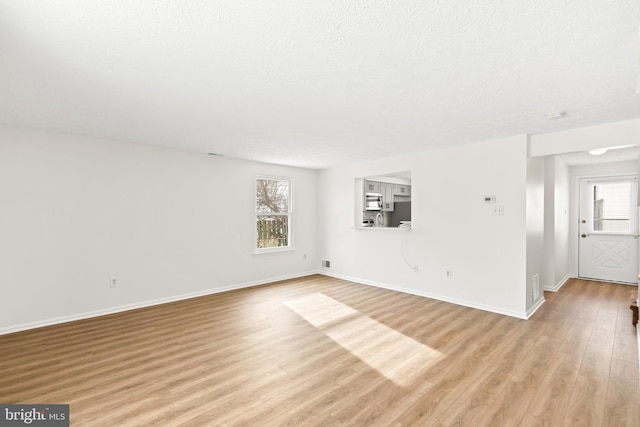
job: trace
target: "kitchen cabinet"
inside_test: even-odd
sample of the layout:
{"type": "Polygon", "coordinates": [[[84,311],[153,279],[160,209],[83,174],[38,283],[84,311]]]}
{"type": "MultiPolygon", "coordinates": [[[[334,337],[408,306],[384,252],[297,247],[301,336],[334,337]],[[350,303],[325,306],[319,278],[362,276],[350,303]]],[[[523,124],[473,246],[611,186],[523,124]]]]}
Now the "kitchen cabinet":
{"type": "Polygon", "coordinates": [[[368,181],[365,181],[365,192],[368,192],[381,193],[381,184],[380,182],[370,181],[366,180],[368,181]]]}
{"type": "Polygon", "coordinates": [[[393,194],[399,196],[410,196],[411,194],[411,186],[409,185],[395,184],[393,186],[393,194]]]}
{"type": "Polygon", "coordinates": [[[381,185],[382,200],[383,204],[381,211],[385,212],[389,212],[394,210],[394,184],[382,182],[381,185]]]}

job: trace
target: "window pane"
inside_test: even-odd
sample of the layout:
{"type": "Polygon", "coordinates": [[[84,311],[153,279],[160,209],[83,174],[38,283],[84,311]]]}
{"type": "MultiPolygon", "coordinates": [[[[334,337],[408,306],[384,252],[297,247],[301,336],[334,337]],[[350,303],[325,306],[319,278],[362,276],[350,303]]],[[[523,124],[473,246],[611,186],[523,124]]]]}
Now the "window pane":
{"type": "Polygon", "coordinates": [[[604,232],[630,232],[631,198],[631,183],[603,183],[594,185],[594,213],[593,230],[604,232]]]}
{"type": "Polygon", "coordinates": [[[257,248],[287,247],[289,244],[289,215],[275,216],[271,216],[259,215],[257,218],[257,248]]]}
{"type": "Polygon", "coordinates": [[[258,213],[283,213],[289,211],[289,181],[285,180],[258,179],[256,183],[256,205],[258,213]]]}

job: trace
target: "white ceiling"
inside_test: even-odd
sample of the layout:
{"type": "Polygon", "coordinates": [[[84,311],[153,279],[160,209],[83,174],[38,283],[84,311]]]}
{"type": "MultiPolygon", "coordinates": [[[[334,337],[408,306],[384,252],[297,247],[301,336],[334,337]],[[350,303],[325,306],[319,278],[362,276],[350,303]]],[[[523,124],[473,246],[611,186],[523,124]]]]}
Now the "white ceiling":
{"type": "Polygon", "coordinates": [[[638,63],[640,4],[637,0],[442,0],[438,1],[408,0],[245,1],[185,0],[126,1],[122,0],[1,0],[0,7],[0,123],[119,140],[167,146],[265,162],[315,168],[519,134],[536,134],[640,117],[640,96],[635,93],[638,63]],[[547,113],[566,111],[564,119],[546,120],[547,113]]]}

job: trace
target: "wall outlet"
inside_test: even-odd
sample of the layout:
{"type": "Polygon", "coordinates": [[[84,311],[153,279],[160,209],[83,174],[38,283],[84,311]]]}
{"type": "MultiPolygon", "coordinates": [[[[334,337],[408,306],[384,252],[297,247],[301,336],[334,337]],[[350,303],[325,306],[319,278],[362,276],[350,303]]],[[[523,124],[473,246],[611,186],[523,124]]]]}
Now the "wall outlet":
{"type": "Polygon", "coordinates": [[[328,260],[322,260],[322,267],[329,268],[330,268],[330,261],[328,260]]]}
{"type": "Polygon", "coordinates": [[[504,206],[502,205],[498,205],[500,206],[494,206],[493,211],[493,215],[496,216],[503,216],[504,214],[504,206]]]}
{"type": "Polygon", "coordinates": [[[414,265],[412,268],[414,272],[418,272],[419,271],[419,267],[418,265],[414,265]]]}
{"type": "Polygon", "coordinates": [[[447,279],[451,279],[452,277],[452,270],[445,270],[445,276],[447,279]]]}
{"type": "Polygon", "coordinates": [[[118,279],[115,277],[111,277],[109,281],[109,286],[112,288],[118,287],[118,279]]]}

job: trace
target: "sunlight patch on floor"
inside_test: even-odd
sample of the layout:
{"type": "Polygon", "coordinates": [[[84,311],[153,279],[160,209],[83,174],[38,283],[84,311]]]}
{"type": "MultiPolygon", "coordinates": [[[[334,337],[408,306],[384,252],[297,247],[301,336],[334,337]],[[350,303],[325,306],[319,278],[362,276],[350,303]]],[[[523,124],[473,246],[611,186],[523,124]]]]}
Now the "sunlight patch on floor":
{"type": "Polygon", "coordinates": [[[439,357],[441,353],[365,315],[352,308],[321,293],[316,293],[295,300],[284,302],[286,306],[323,332],[331,339],[389,379],[400,386],[406,386],[410,384],[439,357]]]}
{"type": "Polygon", "coordinates": [[[320,328],[349,316],[356,315],[360,313],[356,310],[320,293],[316,293],[291,301],[285,302],[285,305],[294,311],[314,326],[320,328]]]}

